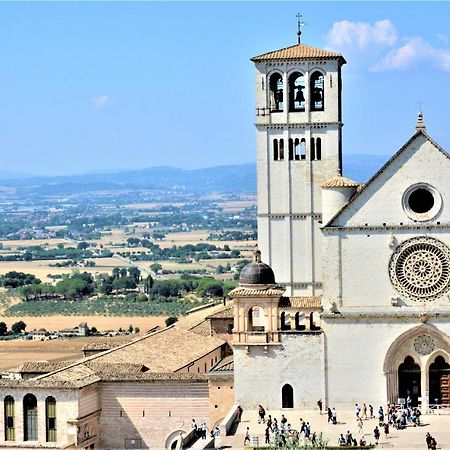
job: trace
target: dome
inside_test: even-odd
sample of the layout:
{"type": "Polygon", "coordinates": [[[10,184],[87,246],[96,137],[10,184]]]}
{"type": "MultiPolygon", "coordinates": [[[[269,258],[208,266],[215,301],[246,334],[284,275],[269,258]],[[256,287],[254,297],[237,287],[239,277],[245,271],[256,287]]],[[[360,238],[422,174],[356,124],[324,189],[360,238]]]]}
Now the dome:
{"type": "Polygon", "coordinates": [[[266,264],[261,262],[261,253],[259,250],[255,250],[253,256],[253,261],[245,266],[242,270],[239,279],[240,285],[255,286],[255,287],[263,285],[275,285],[275,278],[273,270],[266,264]]]}

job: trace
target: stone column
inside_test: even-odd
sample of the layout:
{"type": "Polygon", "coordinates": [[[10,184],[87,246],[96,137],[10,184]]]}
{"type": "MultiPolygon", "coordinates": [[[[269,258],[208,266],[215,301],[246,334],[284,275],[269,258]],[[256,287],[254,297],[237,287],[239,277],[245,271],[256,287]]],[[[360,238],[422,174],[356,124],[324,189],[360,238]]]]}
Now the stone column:
{"type": "Polygon", "coordinates": [[[429,396],[429,373],[425,364],[421,366],[421,393],[422,403],[421,401],[422,409],[422,413],[426,413],[428,409],[430,401],[429,396]]]}

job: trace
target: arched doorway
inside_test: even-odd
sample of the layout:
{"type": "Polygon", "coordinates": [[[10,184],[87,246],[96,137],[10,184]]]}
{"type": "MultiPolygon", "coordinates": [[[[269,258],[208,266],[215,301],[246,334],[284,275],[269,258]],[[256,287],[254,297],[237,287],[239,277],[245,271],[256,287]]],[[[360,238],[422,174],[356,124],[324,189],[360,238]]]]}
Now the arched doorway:
{"type": "Polygon", "coordinates": [[[26,394],[23,400],[23,408],[24,430],[24,441],[38,441],[38,434],[37,411],[37,398],[32,394],[26,394]]]}
{"type": "Polygon", "coordinates": [[[437,356],[429,368],[429,396],[430,404],[444,404],[449,405],[450,403],[449,391],[450,373],[450,365],[445,360],[443,356],[437,356]]]}
{"type": "Polygon", "coordinates": [[[282,388],[282,408],[294,408],[293,390],[292,386],[289,384],[285,384],[282,388]]]}
{"type": "Polygon", "coordinates": [[[411,406],[418,406],[418,398],[421,397],[421,370],[419,364],[417,364],[411,356],[407,356],[402,364],[400,364],[398,370],[398,390],[399,398],[404,398],[406,403],[407,396],[411,396],[411,406]]]}

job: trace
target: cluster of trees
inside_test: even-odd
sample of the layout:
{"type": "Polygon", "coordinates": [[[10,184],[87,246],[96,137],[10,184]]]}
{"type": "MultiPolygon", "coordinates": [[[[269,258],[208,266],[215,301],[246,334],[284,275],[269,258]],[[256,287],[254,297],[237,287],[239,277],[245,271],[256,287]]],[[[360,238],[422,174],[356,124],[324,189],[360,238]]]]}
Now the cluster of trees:
{"type": "Polygon", "coordinates": [[[41,280],[35,277],[35,275],[21,272],[14,271],[10,271],[5,274],[0,276],[0,285],[7,288],[15,288],[27,285],[41,284],[41,280]]]}
{"type": "MultiPolygon", "coordinates": [[[[112,275],[102,274],[96,280],[90,273],[84,272],[80,273],[76,272],[67,277],[63,278],[54,285],[41,283],[24,285],[20,287],[19,292],[25,301],[40,300],[55,298],[71,300],[96,294],[110,294],[114,291],[125,291],[135,289],[141,278],[141,274],[139,269],[134,266],[129,268],[114,268],[112,275]]],[[[153,280],[149,279],[145,280],[146,285],[150,288],[153,280]]]]}
{"type": "Polygon", "coordinates": [[[6,323],[4,321],[0,322],[0,336],[4,336],[12,333],[13,334],[19,334],[26,329],[26,323],[21,320],[20,321],[13,323],[11,327],[11,332],[8,332],[8,328],[6,323]]]}
{"type": "Polygon", "coordinates": [[[127,244],[131,247],[141,246],[149,249],[151,251],[146,254],[127,254],[131,260],[144,260],[148,261],[176,259],[177,261],[190,262],[193,260],[197,261],[203,259],[221,259],[238,258],[240,255],[240,251],[235,249],[231,250],[227,245],[223,247],[223,252],[219,253],[222,249],[212,244],[205,243],[191,244],[180,246],[175,245],[169,248],[163,248],[147,239],[141,239],[132,237],[127,240],[127,244]],[[213,254],[210,252],[216,252],[213,254]]]}
{"type": "Polygon", "coordinates": [[[230,230],[228,231],[221,231],[214,233],[209,234],[207,239],[217,241],[240,241],[257,240],[257,230],[247,231],[236,231],[230,230]]]}

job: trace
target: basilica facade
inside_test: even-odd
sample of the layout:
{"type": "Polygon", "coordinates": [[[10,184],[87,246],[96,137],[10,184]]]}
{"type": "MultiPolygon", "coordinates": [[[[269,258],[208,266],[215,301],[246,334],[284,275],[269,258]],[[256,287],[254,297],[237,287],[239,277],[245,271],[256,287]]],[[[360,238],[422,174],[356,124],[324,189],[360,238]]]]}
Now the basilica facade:
{"type": "Polygon", "coordinates": [[[340,54],[299,44],[253,57],[256,68],[256,107],[258,198],[258,249],[252,263],[243,270],[240,286],[231,293],[235,303],[234,336],[234,375],[236,402],[247,408],[263,403],[270,409],[312,409],[320,397],[330,407],[352,408],[355,403],[367,402],[377,407],[388,402],[403,403],[409,397],[412,404],[426,408],[449,404],[450,346],[450,156],[427,134],[421,113],[411,137],[367,183],[361,185],[342,176],[342,66],[347,62],[340,54]],[[253,388],[256,379],[259,390],[253,388]]]}

